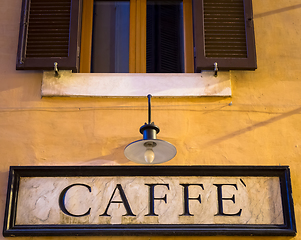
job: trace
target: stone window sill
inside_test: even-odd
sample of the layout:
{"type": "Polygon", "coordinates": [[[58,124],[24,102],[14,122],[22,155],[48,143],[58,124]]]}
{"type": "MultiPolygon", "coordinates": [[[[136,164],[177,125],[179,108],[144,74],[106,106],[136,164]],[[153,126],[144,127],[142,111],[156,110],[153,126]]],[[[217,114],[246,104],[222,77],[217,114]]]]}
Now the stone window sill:
{"type": "Polygon", "coordinates": [[[44,71],[41,93],[43,97],[103,97],[144,97],[150,93],[155,97],[191,97],[212,96],[227,97],[232,95],[231,86],[230,72],[218,72],[218,76],[214,77],[212,71],[199,73],[163,74],[153,73],[155,74],[135,73],[73,73],[70,71],[59,71],[59,76],[55,76],[54,71],[44,71]]]}

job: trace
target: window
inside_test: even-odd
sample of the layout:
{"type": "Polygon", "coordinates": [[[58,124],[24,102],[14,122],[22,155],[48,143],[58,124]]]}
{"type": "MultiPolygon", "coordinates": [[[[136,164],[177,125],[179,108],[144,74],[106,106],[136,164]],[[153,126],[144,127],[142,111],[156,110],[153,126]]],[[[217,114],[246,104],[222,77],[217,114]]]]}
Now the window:
{"type": "MultiPolygon", "coordinates": [[[[183,0],[177,0],[169,1],[163,0],[148,0],[146,6],[146,26],[142,27],[141,35],[146,35],[146,60],[146,73],[179,73],[184,72],[184,67],[183,14],[183,0]]],[[[91,73],[129,73],[129,50],[130,42],[135,40],[130,38],[130,2],[136,4],[131,1],[120,1],[94,0],[94,6],[91,10],[91,16],[93,10],[93,19],[91,57],[91,73]]],[[[137,52],[142,50],[136,48],[137,52]]],[[[83,25],[82,28],[88,27],[83,25]]]]}
{"type": "MultiPolygon", "coordinates": [[[[192,67],[198,72],[208,69],[212,69],[217,61],[219,70],[243,69],[248,70],[256,68],[255,46],[252,13],[252,4],[251,0],[195,0],[191,3],[192,0],[183,0],[183,12],[184,18],[183,22],[184,32],[189,28],[193,28],[195,55],[195,65],[192,67]],[[193,19],[194,23],[185,20],[185,16],[189,10],[189,4],[194,17],[193,19]]],[[[79,72],[79,56],[80,52],[86,52],[85,47],[88,48],[90,44],[83,44],[85,37],[89,35],[84,28],[82,34],[81,32],[82,2],[79,0],[23,0],[22,9],[17,64],[17,69],[37,69],[48,70],[53,69],[53,63],[57,61],[59,69],[69,69],[75,72],[79,72]],[[82,37],[82,44],[80,48],[80,32],[82,37]]],[[[130,19],[130,27],[136,28],[135,36],[131,36],[132,32],[130,30],[130,39],[135,39],[135,43],[130,43],[129,60],[130,63],[129,72],[146,72],[146,65],[143,59],[146,59],[144,51],[136,51],[131,54],[131,45],[134,44],[134,49],[140,49],[146,41],[145,36],[137,34],[141,30],[141,26],[146,26],[145,20],[135,22],[130,19]]],[[[145,0],[131,0],[131,18],[138,19],[146,7],[141,6],[145,0]],[[132,5],[137,9],[132,11],[132,5]]],[[[184,55],[191,54],[191,57],[184,56],[184,64],[185,68],[192,65],[185,62],[188,61],[193,62],[192,58],[193,46],[187,47],[185,37],[184,38],[184,55]]],[[[87,21],[87,7],[85,3],[90,1],[84,0],[83,11],[83,21],[87,21]]],[[[185,72],[192,72],[193,69],[187,70],[186,68],[185,72]]],[[[81,57],[81,61],[84,62],[85,57],[81,57]]],[[[84,63],[80,65],[83,67],[84,63]]]]}
{"type": "Polygon", "coordinates": [[[175,0],[169,1],[163,0],[131,0],[125,1],[85,0],[83,6],[83,24],[82,31],[86,33],[82,36],[82,46],[85,50],[81,52],[81,68],[80,72],[97,72],[126,72],[124,69],[120,71],[116,68],[121,64],[120,57],[124,61],[130,59],[127,64],[129,67],[128,72],[132,73],[171,72],[194,72],[193,68],[193,42],[192,19],[192,0],[175,0]],[[94,69],[94,60],[98,61],[97,65],[102,65],[101,70],[94,69]],[[106,44],[99,46],[102,41],[111,43],[110,47],[106,44]],[[103,58],[99,55],[108,54],[109,48],[111,53],[103,58]],[[102,47],[102,54],[95,54],[102,47]],[[126,48],[129,53],[124,55],[126,48]],[[116,61],[109,62],[113,57],[116,61]],[[122,38],[116,37],[122,33],[122,38]],[[120,55],[120,48],[124,51],[120,55]],[[100,11],[106,11],[102,15],[100,11]],[[103,61],[108,61],[101,64],[98,64],[103,61]],[[119,19],[122,14],[123,20],[119,19]],[[125,33],[130,32],[128,37],[125,33]],[[91,17],[94,11],[94,18],[91,17]],[[124,41],[125,38],[129,43],[124,41]],[[111,66],[110,70],[107,65],[111,66]]]}

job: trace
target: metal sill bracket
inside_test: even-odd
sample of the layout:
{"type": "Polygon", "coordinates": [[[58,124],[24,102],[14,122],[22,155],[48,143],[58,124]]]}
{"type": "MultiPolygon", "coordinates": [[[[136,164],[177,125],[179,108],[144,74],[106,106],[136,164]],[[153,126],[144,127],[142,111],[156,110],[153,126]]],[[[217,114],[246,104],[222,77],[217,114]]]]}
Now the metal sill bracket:
{"type": "Polygon", "coordinates": [[[214,77],[217,77],[218,67],[218,65],[216,61],[214,64],[214,77]]]}
{"type": "Polygon", "coordinates": [[[55,77],[59,77],[58,63],[56,62],[54,62],[54,65],[55,77]]]}

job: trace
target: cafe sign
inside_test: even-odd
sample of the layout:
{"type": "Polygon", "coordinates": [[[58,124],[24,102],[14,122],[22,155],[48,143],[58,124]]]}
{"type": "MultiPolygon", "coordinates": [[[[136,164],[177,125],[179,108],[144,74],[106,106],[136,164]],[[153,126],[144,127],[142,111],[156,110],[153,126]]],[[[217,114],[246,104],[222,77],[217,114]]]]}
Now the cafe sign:
{"type": "Polygon", "coordinates": [[[11,167],[9,179],[3,236],[14,236],[107,235],[295,235],[296,232],[289,171],[289,167],[211,166],[152,166],[148,167],[112,166],[80,166],[76,167],[11,167]]]}

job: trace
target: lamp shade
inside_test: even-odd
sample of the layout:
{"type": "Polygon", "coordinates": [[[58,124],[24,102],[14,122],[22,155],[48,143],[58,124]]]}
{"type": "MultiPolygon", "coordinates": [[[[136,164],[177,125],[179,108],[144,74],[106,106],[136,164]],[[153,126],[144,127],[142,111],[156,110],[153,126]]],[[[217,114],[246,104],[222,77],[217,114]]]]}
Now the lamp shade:
{"type": "Polygon", "coordinates": [[[166,162],[170,160],[176,155],[177,151],[175,147],[170,143],[159,139],[143,139],[131,143],[125,148],[124,153],[127,158],[132,161],[138,163],[142,164],[146,164],[148,163],[145,159],[145,153],[148,148],[147,147],[149,143],[153,145],[152,150],[154,153],[154,158],[151,164],[156,164],[166,162]]]}

